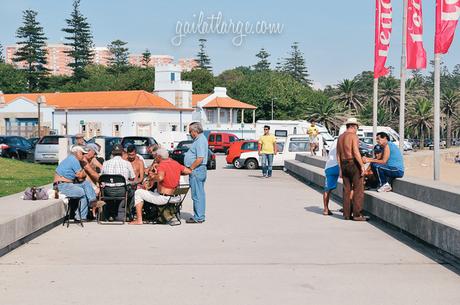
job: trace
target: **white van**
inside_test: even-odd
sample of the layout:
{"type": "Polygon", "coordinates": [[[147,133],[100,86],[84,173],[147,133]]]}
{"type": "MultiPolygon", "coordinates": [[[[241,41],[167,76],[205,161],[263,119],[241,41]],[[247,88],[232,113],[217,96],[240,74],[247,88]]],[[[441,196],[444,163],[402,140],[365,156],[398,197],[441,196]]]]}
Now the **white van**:
{"type": "MultiPolygon", "coordinates": [[[[373,143],[374,138],[373,133],[373,126],[359,126],[358,133],[357,133],[359,138],[364,142],[369,145],[372,145],[373,143]]],[[[378,126],[377,128],[377,132],[384,132],[388,134],[390,138],[390,141],[394,142],[398,147],[400,138],[398,133],[393,129],[391,127],[385,126],[378,126]]],[[[405,151],[413,149],[411,143],[407,142],[409,141],[404,141],[404,149],[405,151]]],[[[345,125],[340,126],[340,130],[339,134],[343,133],[345,131],[346,127],[345,125]]]]}
{"type": "MultiPolygon", "coordinates": [[[[275,135],[276,139],[281,141],[285,140],[289,135],[307,135],[307,131],[311,124],[307,121],[303,120],[260,120],[256,122],[256,134],[255,132],[256,139],[263,135],[263,127],[266,125],[270,126],[270,133],[275,135]]],[[[318,127],[321,138],[322,137],[326,151],[328,151],[330,146],[334,140],[334,137],[328,132],[327,128],[317,123],[316,126],[318,127]]]]}
{"type": "MultiPolygon", "coordinates": [[[[278,167],[284,166],[284,160],[295,160],[296,154],[301,153],[305,153],[310,154],[310,148],[309,137],[306,135],[289,135],[283,140],[278,140],[277,143],[278,150],[278,154],[274,156],[273,162],[273,166],[278,167]]],[[[251,151],[249,152],[243,152],[237,162],[242,166],[239,168],[256,169],[260,166],[260,156],[258,155],[258,151],[251,151]]],[[[323,143],[321,139],[320,139],[318,151],[320,155],[323,150],[323,143]]]]}

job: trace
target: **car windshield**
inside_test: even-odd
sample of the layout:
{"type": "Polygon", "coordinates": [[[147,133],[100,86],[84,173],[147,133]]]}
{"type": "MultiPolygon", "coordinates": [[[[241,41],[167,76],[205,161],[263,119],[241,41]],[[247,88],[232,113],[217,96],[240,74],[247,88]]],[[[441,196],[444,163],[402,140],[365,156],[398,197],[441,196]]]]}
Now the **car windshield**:
{"type": "Polygon", "coordinates": [[[368,144],[373,144],[373,139],[371,138],[361,138],[360,140],[365,143],[368,144]]]}
{"type": "Polygon", "coordinates": [[[59,138],[62,138],[62,136],[44,136],[39,142],[39,144],[50,145],[58,145],[59,143],[59,138]]]}
{"type": "Polygon", "coordinates": [[[322,132],[320,133],[324,140],[327,141],[333,141],[334,139],[334,138],[333,136],[326,132],[322,132]]]}
{"type": "Polygon", "coordinates": [[[146,138],[125,138],[123,142],[125,147],[130,146],[128,145],[141,146],[145,146],[149,145],[148,139],[146,138]]]}
{"type": "Polygon", "coordinates": [[[241,148],[243,150],[250,150],[254,151],[258,149],[258,147],[256,146],[258,146],[257,142],[246,142],[245,144],[244,142],[241,148]]]}

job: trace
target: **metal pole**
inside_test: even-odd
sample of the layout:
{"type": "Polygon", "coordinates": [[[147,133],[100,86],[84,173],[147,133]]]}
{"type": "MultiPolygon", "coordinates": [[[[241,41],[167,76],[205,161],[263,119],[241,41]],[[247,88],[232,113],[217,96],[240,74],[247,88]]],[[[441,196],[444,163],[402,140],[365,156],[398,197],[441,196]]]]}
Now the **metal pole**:
{"type": "Polygon", "coordinates": [[[373,97],[373,142],[375,146],[376,144],[377,127],[378,123],[378,78],[374,78],[373,97]]]}
{"type": "Polygon", "coordinates": [[[407,13],[408,1],[404,0],[403,19],[402,51],[401,60],[401,70],[400,77],[401,75],[400,92],[399,127],[399,143],[401,154],[405,153],[404,152],[404,141],[405,137],[404,133],[405,125],[405,92],[406,70],[406,46],[407,24],[407,13]]]}
{"type": "Polygon", "coordinates": [[[272,97],[271,110],[271,120],[274,120],[274,100],[272,97]]]}
{"type": "Polygon", "coordinates": [[[39,101],[37,102],[38,108],[38,137],[40,140],[41,136],[41,109],[40,110],[41,102],[39,101]]]}
{"type": "Polygon", "coordinates": [[[64,135],[68,135],[68,111],[66,108],[65,113],[65,130],[66,134],[64,135]]]}
{"type": "Polygon", "coordinates": [[[433,156],[434,176],[434,180],[439,180],[440,176],[440,68],[441,54],[435,54],[434,59],[434,126],[433,130],[434,134],[434,147],[433,156]]]}

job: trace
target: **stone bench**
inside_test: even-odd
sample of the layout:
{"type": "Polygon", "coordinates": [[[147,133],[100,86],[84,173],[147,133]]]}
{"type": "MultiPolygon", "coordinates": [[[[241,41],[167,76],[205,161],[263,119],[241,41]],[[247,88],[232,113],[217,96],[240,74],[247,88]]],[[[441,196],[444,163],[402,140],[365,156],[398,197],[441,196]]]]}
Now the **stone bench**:
{"type": "MultiPolygon", "coordinates": [[[[363,207],[365,211],[407,233],[453,256],[457,259],[460,259],[460,217],[457,213],[394,192],[384,193],[379,193],[375,191],[366,191],[364,201],[363,207]]],[[[304,156],[300,156],[297,160],[285,161],[285,168],[289,173],[310,184],[313,184],[319,187],[324,187],[324,171],[323,167],[319,167],[311,164],[321,164],[316,160],[306,160],[304,156]],[[307,163],[298,160],[304,160],[309,162],[307,163]]],[[[332,193],[336,196],[341,199],[343,186],[341,179],[339,179],[338,188],[332,193]]]]}
{"type": "Polygon", "coordinates": [[[61,223],[65,214],[66,206],[62,200],[57,199],[30,201],[21,199],[22,193],[11,195],[0,198],[0,257],[17,247],[61,223]]]}

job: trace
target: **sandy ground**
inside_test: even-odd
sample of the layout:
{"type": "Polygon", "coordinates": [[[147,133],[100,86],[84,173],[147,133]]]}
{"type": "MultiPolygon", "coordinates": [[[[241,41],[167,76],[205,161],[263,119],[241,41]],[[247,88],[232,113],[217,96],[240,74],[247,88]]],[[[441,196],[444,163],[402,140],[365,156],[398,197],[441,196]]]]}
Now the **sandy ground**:
{"type": "MultiPolygon", "coordinates": [[[[410,152],[404,156],[405,160],[405,175],[429,180],[433,180],[433,150],[422,150],[424,151],[410,152]]],[[[456,148],[442,149],[441,152],[441,159],[440,180],[445,183],[460,186],[460,164],[455,164],[454,159],[455,155],[460,152],[460,147],[454,147],[456,148]]]]}

